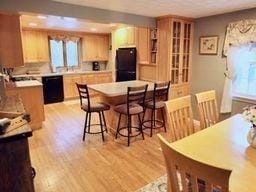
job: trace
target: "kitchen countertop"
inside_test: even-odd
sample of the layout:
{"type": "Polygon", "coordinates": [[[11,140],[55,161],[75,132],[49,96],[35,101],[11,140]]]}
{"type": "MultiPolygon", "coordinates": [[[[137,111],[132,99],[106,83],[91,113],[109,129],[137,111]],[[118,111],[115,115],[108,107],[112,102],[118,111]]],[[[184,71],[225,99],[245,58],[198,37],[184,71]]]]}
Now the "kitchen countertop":
{"type": "Polygon", "coordinates": [[[101,71],[84,71],[68,72],[64,72],[50,73],[34,74],[25,74],[13,75],[13,77],[44,77],[51,76],[66,75],[72,75],[87,74],[95,74],[106,73],[110,73],[113,71],[109,70],[103,70],[101,71]]]}
{"type": "Polygon", "coordinates": [[[22,81],[17,81],[16,80],[15,85],[17,88],[26,87],[41,86],[42,86],[42,83],[36,80],[26,80],[22,81]]]}
{"type": "Polygon", "coordinates": [[[148,91],[152,91],[154,87],[154,83],[145,81],[137,80],[133,81],[117,82],[110,83],[98,84],[92,85],[88,85],[88,89],[89,88],[102,94],[109,97],[113,97],[117,96],[126,95],[127,93],[127,87],[133,87],[142,86],[148,84],[148,91]]]}

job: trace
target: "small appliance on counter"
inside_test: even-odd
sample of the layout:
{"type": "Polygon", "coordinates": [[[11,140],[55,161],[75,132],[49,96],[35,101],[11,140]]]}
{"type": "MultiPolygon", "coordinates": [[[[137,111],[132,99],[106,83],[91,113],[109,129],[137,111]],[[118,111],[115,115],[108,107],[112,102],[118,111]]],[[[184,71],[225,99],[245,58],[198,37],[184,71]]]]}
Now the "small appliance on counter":
{"type": "Polygon", "coordinates": [[[100,70],[100,66],[98,61],[94,61],[93,63],[92,61],[92,70],[95,71],[99,71],[100,70]]]}

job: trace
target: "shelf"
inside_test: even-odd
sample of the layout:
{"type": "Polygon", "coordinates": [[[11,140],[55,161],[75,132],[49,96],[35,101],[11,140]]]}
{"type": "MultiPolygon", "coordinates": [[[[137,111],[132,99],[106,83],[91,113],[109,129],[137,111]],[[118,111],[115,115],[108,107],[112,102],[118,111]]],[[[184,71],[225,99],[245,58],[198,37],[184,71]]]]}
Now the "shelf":
{"type": "Polygon", "coordinates": [[[139,65],[150,66],[155,67],[156,65],[156,63],[139,63],[139,65]]]}

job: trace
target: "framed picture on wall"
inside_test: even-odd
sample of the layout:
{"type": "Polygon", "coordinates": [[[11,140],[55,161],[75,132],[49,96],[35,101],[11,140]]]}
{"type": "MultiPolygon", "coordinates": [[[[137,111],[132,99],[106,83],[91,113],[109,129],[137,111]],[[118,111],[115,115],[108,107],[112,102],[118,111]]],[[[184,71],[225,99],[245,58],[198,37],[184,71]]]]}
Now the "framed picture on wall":
{"type": "Polygon", "coordinates": [[[218,36],[202,36],[201,38],[200,36],[199,49],[199,54],[204,55],[217,55],[218,47],[218,36]]]}

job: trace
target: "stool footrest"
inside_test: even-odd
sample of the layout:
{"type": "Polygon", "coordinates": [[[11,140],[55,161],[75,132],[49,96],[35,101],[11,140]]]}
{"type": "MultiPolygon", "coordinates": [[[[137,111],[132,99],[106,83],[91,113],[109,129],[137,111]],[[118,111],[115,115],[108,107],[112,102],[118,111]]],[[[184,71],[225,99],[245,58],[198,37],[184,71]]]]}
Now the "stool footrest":
{"type": "Polygon", "coordinates": [[[143,129],[151,129],[151,124],[150,126],[146,126],[145,123],[151,123],[152,121],[153,125],[152,129],[158,129],[164,127],[164,122],[159,120],[155,120],[156,123],[160,123],[160,125],[158,125],[154,126],[154,120],[147,120],[143,122],[142,125],[143,129]]]}
{"type": "Polygon", "coordinates": [[[130,128],[138,133],[133,135],[131,133],[130,136],[128,136],[128,127],[120,127],[118,132],[116,133],[124,137],[131,137],[135,137],[143,133],[141,132],[139,127],[132,127],[130,128]],[[126,129],[127,131],[127,135],[125,135],[119,132],[122,130],[123,130],[126,129]]]}
{"type": "MultiPolygon", "coordinates": [[[[103,131],[93,132],[90,131],[89,133],[86,129],[85,133],[90,134],[99,134],[103,132],[107,132],[107,130],[105,126],[103,125],[102,125],[105,129],[103,131]]],[[[91,124],[90,126],[100,126],[100,124],[91,124]]],[[[86,126],[86,128],[90,127],[88,126],[86,126]]]]}

